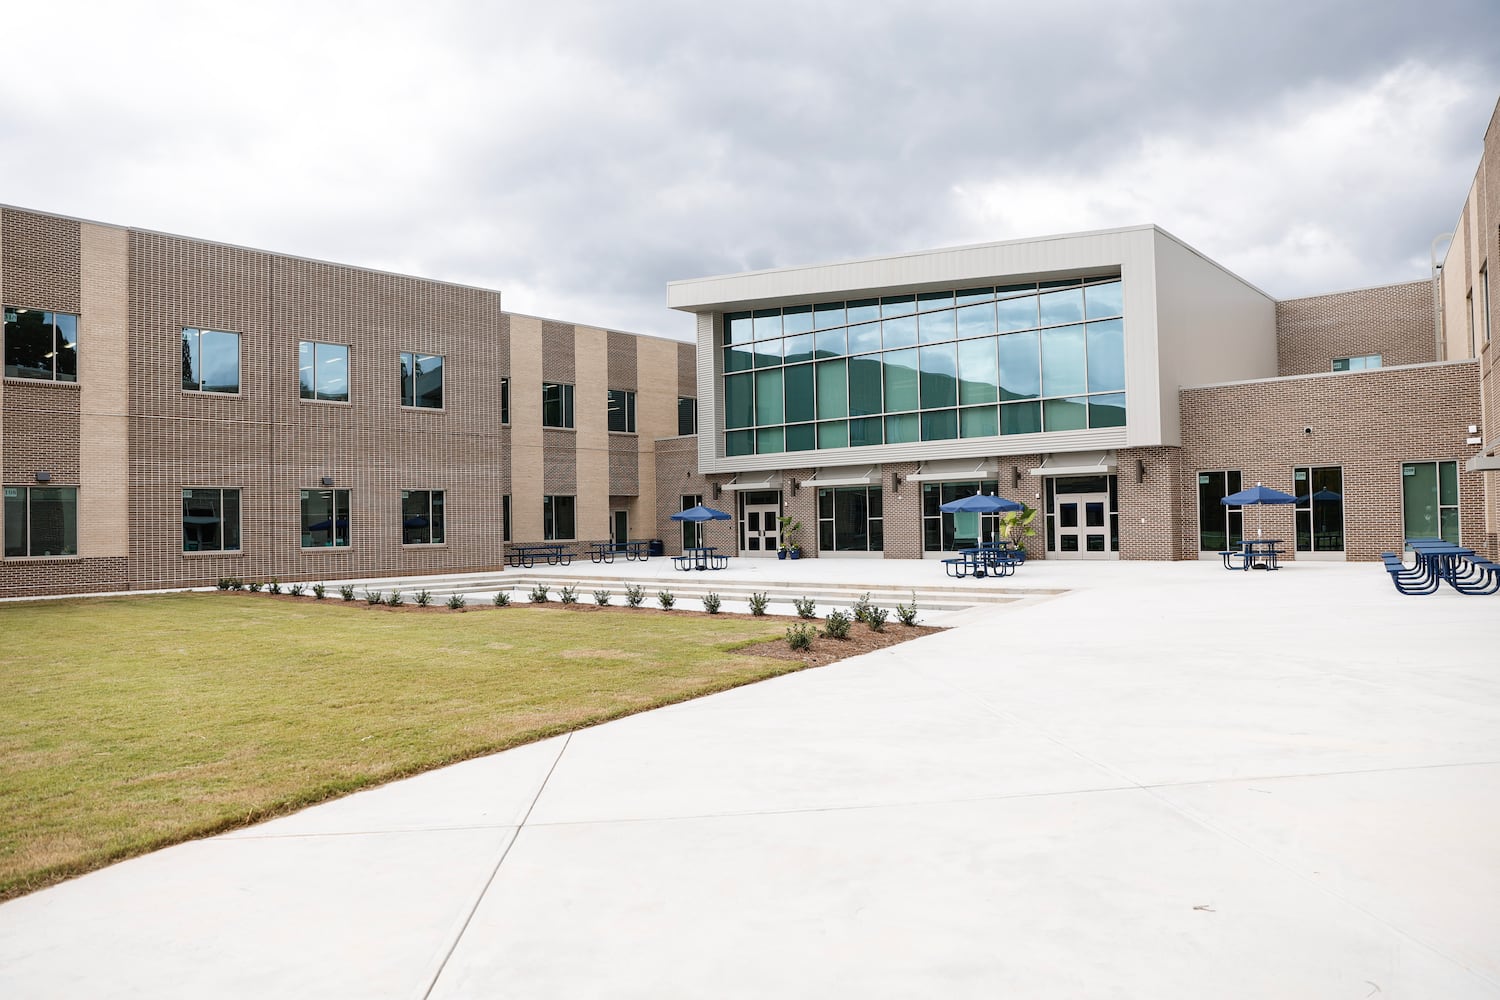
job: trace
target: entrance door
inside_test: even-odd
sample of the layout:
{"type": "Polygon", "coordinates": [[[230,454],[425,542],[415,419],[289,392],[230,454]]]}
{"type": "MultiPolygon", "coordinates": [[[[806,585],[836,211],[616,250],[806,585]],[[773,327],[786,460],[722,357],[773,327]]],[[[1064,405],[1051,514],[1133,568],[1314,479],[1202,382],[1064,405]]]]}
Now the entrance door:
{"type": "Polygon", "coordinates": [[[746,501],[742,523],[742,554],[752,556],[774,556],[777,552],[779,536],[779,504],[753,504],[746,501]]]}
{"type": "Polygon", "coordinates": [[[611,541],[618,543],[629,541],[628,512],[624,510],[613,510],[611,514],[611,541]]]}
{"type": "Polygon", "coordinates": [[[1056,498],[1056,550],[1049,555],[1064,559],[1108,559],[1112,557],[1109,548],[1109,493],[1058,494],[1056,498]]]}

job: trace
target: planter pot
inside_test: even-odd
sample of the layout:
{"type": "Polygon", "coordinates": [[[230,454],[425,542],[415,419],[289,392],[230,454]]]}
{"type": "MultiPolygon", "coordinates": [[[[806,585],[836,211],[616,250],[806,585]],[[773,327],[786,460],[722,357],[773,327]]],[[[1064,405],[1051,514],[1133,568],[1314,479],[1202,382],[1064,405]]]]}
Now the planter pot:
{"type": "Polygon", "coordinates": [[[784,549],[780,549],[778,552],[778,559],[785,560],[788,555],[787,551],[784,549]]]}
{"type": "Polygon", "coordinates": [[[794,560],[800,559],[801,553],[800,548],[794,548],[790,550],[790,558],[794,560]]]}

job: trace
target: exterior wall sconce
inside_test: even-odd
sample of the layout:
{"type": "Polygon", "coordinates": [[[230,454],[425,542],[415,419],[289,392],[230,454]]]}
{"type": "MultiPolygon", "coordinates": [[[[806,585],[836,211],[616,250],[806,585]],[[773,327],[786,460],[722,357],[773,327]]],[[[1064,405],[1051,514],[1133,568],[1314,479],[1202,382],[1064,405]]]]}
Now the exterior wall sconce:
{"type": "Polygon", "coordinates": [[[788,477],[787,484],[791,494],[795,496],[798,492],[801,484],[796,478],[788,477]]]}
{"type": "Polygon", "coordinates": [[[718,499],[721,495],[722,491],[720,485],[717,481],[712,484],[712,495],[714,499],[718,499]]]}
{"type": "Polygon", "coordinates": [[[321,479],[321,485],[325,486],[330,486],[334,485],[334,478],[330,476],[323,476],[321,479]]]}
{"type": "Polygon", "coordinates": [[[1144,481],[1146,474],[1146,465],[1142,459],[1137,459],[1136,467],[1137,477],[1137,482],[1140,483],[1144,481]]]}
{"type": "Polygon", "coordinates": [[[1018,465],[1012,465],[1012,483],[1013,489],[1018,488],[1021,480],[1021,471],[1018,465]]]}
{"type": "Polygon", "coordinates": [[[901,473],[893,473],[892,484],[892,495],[899,494],[899,488],[905,478],[901,473]]]}
{"type": "Polygon", "coordinates": [[[51,476],[49,472],[43,471],[37,471],[35,474],[35,481],[39,483],[46,483],[51,480],[51,476]]]}

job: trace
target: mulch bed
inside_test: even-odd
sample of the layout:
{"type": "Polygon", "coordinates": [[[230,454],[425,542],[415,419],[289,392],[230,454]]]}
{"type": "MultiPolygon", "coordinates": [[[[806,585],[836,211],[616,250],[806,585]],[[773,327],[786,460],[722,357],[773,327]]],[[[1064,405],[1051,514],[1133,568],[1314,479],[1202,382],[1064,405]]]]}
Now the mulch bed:
{"type": "MultiPolygon", "coordinates": [[[[355,601],[345,601],[333,591],[320,602],[307,593],[298,595],[229,590],[212,592],[217,594],[284,601],[311,602],[381,613],[436,613],[459,614],[483,611],[501,612],[522,607],[554,610],[563,613],[590,613],[607,611],[680,617],[724,617],[699,610],[667,610],[644,606],[632,608],[622,604],[602,606],[592,603],[564,604],[555,600],[544,603],[517,601],[504,608],[488,602],[476,602],[459,609],[451,609],[438,600],[428,606],[416,605],[407,594],[407,602],[395,607],[365,602],[362,591],[355,601]]],[[[878,632],[859,622],[853,623],[847,640],[830,639],[819,633],[808,650],[792,650],[784,637],[744,647],[737,651],[748,655],[798,661],[808,666],[821,666],[942,631],[939,627],[918,625],[906,626],[890,621],[878,632]]],[[[802,620],[795,616],[765,615],[764,620],[786,623],[787,627],[802,620]]],[[[819,629],[822,621],[815,619],[808,622],[819,629]]]]}

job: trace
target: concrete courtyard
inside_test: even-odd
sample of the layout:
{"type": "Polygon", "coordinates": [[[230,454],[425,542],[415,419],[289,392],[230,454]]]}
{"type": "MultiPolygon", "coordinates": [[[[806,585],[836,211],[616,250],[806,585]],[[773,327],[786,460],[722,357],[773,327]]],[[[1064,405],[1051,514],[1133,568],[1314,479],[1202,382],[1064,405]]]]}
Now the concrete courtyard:
{"type": "MultiPolygon", "coordinates": [[[[161,851],[0,906],[0,997],[469,997],[1416,998],[1500,998],[1500,597],[1400,597],[1377,564],[1291,564],[1278,573],[1227,573],[1215,563],[1031,563],[1012,579],[964,584],[1069,592],[930,617],[952,630],[877,653],[636,716],[383,787],[249,829],[161,851]]],[[[821,559],[793,565],[740,561],[722,575],[866,583],[947,582],[938,563],[821,559]]],[[[612,567],[624,579],[671,573],[656,561],[612,567]]]]}

